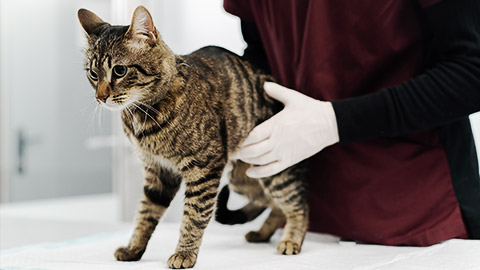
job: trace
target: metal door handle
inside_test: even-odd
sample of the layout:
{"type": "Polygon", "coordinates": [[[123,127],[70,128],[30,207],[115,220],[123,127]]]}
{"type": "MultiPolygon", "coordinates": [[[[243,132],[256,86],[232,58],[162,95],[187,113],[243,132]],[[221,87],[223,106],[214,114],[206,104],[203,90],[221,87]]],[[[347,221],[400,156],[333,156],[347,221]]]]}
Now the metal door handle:
{"type": "Polygon", "coordinates": [[[18,162],[17,171],[19,174],[23,174],[24,170],[25,154],[25,147],[26,141],[24,133],[22,130],[19,130],[17,136],[18,134],[18,162]]]}
{"type": "Polygon", "coordinates": [[[40,136],[31,137],[27,136],[23,130],[24,129],[20,129],[18,132],[17,137],[18,144],[17,148],[18,158],[17,170],[18,174],[22,174],[25,173],[26,155],[26,153],[27,147],[36,144],[43,142],[40,136]]]}

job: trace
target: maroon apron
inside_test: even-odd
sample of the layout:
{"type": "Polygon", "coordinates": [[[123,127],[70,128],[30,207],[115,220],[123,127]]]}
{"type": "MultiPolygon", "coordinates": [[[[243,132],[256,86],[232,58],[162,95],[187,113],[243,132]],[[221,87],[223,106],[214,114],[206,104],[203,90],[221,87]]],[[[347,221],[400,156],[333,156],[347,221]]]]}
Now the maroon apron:
{"type": "MultiPolygon", "coordinates": [[[[422,60],[421,33],[411,0],[362,0],[358,1],[344,0],[225,0],[225,9],[244,20],[256,22],[273,75],[283,85],[320,100],[337,100],[375,92],[385,87],[397,85],[415,76],[421,71],[422,60]]],[[[343,238],[365,242],[393,245],[429,245],[456,237],[466,238],[467,234],[452,185],[448,163],[436,130],[428,130],[421,132],[393,138],[386,138],[329,146],[311,159],[309,175],[310,195],[310,230],[334,234],[343,238]]],[[[422,6],[427,6],[439,1],[420,1],[422,6]]]]}

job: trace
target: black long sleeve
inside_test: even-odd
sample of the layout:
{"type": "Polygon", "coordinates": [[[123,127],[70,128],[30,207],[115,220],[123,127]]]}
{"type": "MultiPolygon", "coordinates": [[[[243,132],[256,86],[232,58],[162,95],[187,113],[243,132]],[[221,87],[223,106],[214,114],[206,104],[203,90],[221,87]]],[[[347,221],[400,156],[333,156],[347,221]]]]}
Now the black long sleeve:
{"type": "Polygon", "coordinates": [[[372,94],[332,102],[336,115],[340,139],[341,143],[385,136],[395,136],[439,126],[453,122],[480,110],[480,1],[474,0],[444,0],[419,12],[420,21],[425,39],[425,59],[426,69],[422,74],[400,85],[382,90],[372,94]]]}
{"type": "Polygon", "coordinates": [[[243,59],[248,61],[252,63],[259,68],[263,70],[267,73],[270,73],[270,69],[268,61],[266,55],[265,50],[262,43],[261,38],[256,25],[254,22],[246,21],[241,21],[241,25],[242,33],[244,39],[247,44],[247,48],[244,51],[243,59]]]}

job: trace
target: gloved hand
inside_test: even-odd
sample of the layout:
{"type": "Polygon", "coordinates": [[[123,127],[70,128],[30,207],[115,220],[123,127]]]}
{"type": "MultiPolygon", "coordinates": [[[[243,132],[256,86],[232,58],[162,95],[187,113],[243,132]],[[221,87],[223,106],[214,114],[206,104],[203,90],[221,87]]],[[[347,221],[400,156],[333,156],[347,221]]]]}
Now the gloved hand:
{"type": "Polygon", "coordinates": [[[247,176],[254,178],[258,178],[271,176],[315,154],[328,146],[338,142],[339,138],[335,114],[331,103],[316,100],[298,92],[284,87],[275,83],[265,82],[264,87],[267,94],[285,105],[283,110],[253,129],[233,158],[252,164],[257,165],[247,170],[247,176]]]}

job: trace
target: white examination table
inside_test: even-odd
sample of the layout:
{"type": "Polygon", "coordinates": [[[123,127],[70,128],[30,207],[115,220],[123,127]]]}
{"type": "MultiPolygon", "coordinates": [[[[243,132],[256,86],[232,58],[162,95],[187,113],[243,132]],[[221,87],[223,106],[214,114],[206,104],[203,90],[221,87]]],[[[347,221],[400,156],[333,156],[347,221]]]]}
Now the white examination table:
{"type": "MultiPolygon", "coordinates": [[[[357,244],[350,242],[339,242],[337,238],[331,236],[312,233],[307,234],[301,254],[294,256],[280,255],[276,253],[276,245],[280,239],[281,231],[277,231],[270,243],[260,244],[247,243],[244,239],[244,234],[260,225],[258,223],[232,226],[225,226],[211,222],[205,234],[195,269],[213,270],[218,269],[287,269],[291,270],[304,269],[397,269],[405,270],[412,269],[480,269],[480,241],[470,240],[450,240],[440,244],[425,248],[411,247],[394,247],[357,244]]],[[[47,243],[5,250],[0,251],[0,269],[5,270],[104,270],[132,270],[167,269],[167,260],[174,251],[178,239],[179,223],[160,223],[157,228],[142,259],[138,262],[116,262],[113,256],[114,250],[121,245],[125,245],[128,241],[131,230],[100,234],[68,241],[47,243]]]]}

